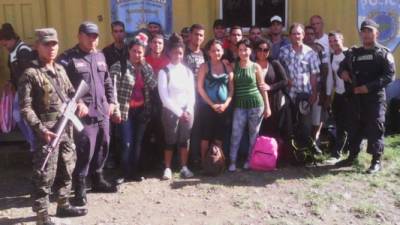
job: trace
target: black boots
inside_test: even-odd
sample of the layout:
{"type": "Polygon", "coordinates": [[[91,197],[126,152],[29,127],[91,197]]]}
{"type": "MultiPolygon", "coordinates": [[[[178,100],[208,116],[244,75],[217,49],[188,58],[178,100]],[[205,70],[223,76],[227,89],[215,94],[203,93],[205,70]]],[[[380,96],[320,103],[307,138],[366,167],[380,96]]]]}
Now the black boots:
{"type": "Polygon", "coordinates": [[[92,179],[92,190],[93,192],[102,193],[114,193],[118,191],[118,190],[116,185],[112,185],[105,180],[103,174],[104,173],[97,173],[97,172],[93,174],[92,179]]]}
{"type": "Polygon", "coordinates": [[[57,207],[56,216],[59,217],[74,217],[83,216],[87,214],[88,212],[88,210],[83,208],[79,208],[69,205],[65,207],[61,207],[59,206],[57,207]]]}
{"type": "Polygon", "coordinates": [[[55,223],[51,221],[50,216],[49,216],[47,211],[43,211],[45,212],[38,212],[37,215],[37,223],[35,224],[40,225],[55,225],[55,223]]]}
{"type": "Polygon", "coordinates": [[[381,159],[380,155],[373,155],[373,158],[372,158],[370,167],[367,169],[366,173],[371,174],[375,173],[381,170],[381,162],[380,157],[381,159]]]}
{"type": "Polygon", "coordinates": [[[75,196],[72,201],[73,205],[78,206],[84,206],[87,204],[86,189],[86,181],[85,177],[78,177],[77,181],[76,179],[75,190],[75,196]]]}

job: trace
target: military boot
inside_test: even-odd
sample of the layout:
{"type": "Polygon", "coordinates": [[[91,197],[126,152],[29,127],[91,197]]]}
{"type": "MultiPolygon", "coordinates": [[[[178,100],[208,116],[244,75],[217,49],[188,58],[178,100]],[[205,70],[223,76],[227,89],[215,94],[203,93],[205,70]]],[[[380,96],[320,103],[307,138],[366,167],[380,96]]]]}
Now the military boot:
{"type": "Polygon", "coordinates": [[[43,211],[45,212],[38,212],[37,215],[37,223],[35,224],[40,225],[55,225],[55,223],[51,221],[50,216],[49,216],[47,211],[43,211]]]}
{"type": "Polygon", "coordinates": [[[114,193],[118,191],[117,186],[111,184],[105,180],[102,172],[99,173],[97,172],[93,174],[92,179],[92,190],[93,192],[102,193],[114,193]]]}
{"type": "Polygon", "coordinates": [[[65,207],[57,206],[56,216],[59,217],[63,218],[64,217],[77,217],[86,215],[88,212],[88,210],[84,208],[79,208],[69,205],[65,207]]]}
{"type": "Polygon", "coordinates": [[[57,207],[56,216],[59,217],[72,217],[83,216],[87,214],[88,210],[84,208],[78,208],[70,205],[70,204],[67,197],[62,197],[58,199],[57,204],[58,202],[57,207]]]}
{"type": "Polygon", "coordinates": [[[76,179],[75,190],[75,195],[73,199],[72,204],[76,206],[84,206],[87,204],[86,189],[86,181],[85,177],[78,177],[77,181],[76,179]]]}

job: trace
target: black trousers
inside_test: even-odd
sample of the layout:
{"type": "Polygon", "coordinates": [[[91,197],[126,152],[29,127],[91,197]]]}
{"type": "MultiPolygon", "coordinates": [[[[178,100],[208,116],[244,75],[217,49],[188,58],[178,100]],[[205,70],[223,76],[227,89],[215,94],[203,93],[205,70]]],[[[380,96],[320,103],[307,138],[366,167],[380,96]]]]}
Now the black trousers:
{"type": "Polygon", "coordinates": [[[384,140],[386,104],[386,97],[384,91],[377,93],[372,93],[360,95],[354,95],[349,98],[349,116],[350,114],[349,123],[350,127],[349,132],[349,151],[352,156],[357,156],[360,151],[360,146],[363,138],[367,138],[368,142],[367,152],[370,154],[380,156],[384,150],[384,140]]]}

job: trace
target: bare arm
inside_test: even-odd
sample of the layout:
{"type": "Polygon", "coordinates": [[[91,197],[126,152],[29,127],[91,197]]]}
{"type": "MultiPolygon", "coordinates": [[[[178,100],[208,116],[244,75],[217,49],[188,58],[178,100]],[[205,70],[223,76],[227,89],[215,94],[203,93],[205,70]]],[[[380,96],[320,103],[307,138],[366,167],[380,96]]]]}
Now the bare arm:
{"type": "MultiPolygon", "coordinates": [[[[259,88],[259,90],[263,98],[264,104],[264,117],[266,118],[270,116],[271,115],[271,111],[269,103],[267,91],[264,90],[259,88]]],[[[262,70],[261,68],[258,64],[254,64],[256,65],[256,73],[257,85],[258,87],[266,85],[265,84],[262,74],[262,70]]]]}

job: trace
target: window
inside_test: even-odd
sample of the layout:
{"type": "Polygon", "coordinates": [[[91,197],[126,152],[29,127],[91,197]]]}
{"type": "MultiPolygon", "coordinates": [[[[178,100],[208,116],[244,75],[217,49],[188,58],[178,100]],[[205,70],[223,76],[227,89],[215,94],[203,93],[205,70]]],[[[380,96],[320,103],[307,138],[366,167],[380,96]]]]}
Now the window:
{"type": "Polygon", "coordinates": [[[272,16],[277,15],[281,16],[283,20],[284,27],[286,28],[287,0],[220,0],[220,17],[225,21],[228,26],[238,25],[244,27],[249,27],[255,25],[265,28],[270,25],[269,20],[272,16]]]}

